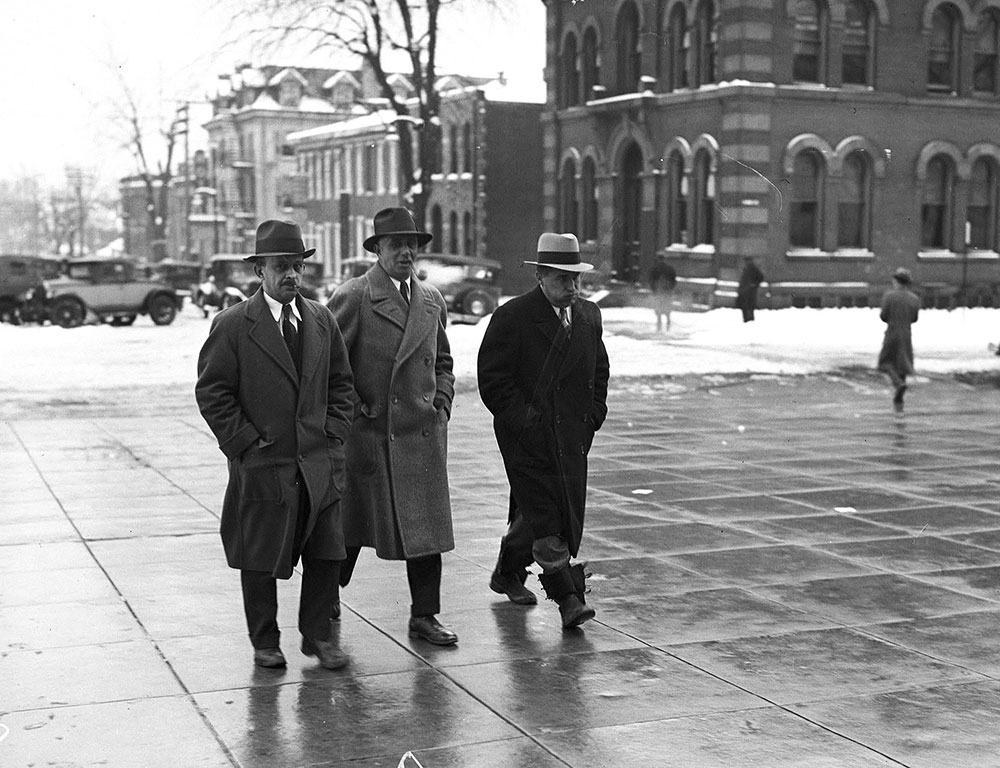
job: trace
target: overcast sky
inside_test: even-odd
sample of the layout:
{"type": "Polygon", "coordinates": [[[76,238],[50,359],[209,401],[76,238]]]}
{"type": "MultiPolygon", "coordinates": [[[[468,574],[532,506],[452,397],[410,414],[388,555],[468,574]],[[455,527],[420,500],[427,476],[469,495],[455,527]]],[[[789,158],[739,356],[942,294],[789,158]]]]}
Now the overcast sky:
{"type": "MultiPolygon", "coordinates": [[[[286,55],[279,61],[266,61],[233,35],[231,17],[222,2],[206,0],[173,0],[153,3],[145,0],[4,0],[0,18],[0,69],[4,74],[4,115],[0,122],[0,178],[39,176],[49,183],[61,184],[66,165],[78,165],[94,172],[104,184],[114,186],[115,178],[134,171],[134,165],[110,119],[123,92],[122,81],[134,92],[146,116],[170,115],[182,99],[203,100],[213,89],[217,74],[230,72],[237,62],[323,65],[317,61],[299,62],[286,55]]],[[[445,37],[439,55],[439,67],[474,74],[487,74],[502,70],[517,79],[540,79],[544,62],[544,6],[540,0],[514,0],[518,11],[501,18],[474,8],[476,0],[462,0],[470,10],[461,20],[441,31],[445,37]]],[[[193,108],[194,118],[207,118],[207,107],[193,108]]]]}

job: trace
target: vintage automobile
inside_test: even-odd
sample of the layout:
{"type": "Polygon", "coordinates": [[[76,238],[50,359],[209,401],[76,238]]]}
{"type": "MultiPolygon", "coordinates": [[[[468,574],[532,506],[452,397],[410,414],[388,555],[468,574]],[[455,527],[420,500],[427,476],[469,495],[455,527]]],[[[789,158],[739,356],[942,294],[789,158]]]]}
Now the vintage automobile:
{"type": "MultiPolygon", "coordinates": [[[[223,309],[244,300],[255,293],[261,282],[254,273],[252,263],[244,260],[247,254],[215,254],[204,269],[203,277],[194,291],[191,299],[208,316],[208,307],[223,309]]],[[[306,260],[304,273],[300,293],[307,298],[321,301],[323,297],[322,276],[323,267],[320,262],[306,260]]]]}
{"type": "Polygon", "coordinates": [[[41,322],[44,318],[43,291],[39,290],[44,280],[57,277],[62,270],[63,260],[57,257],[3,254],[0,257],[0,321],[18,324],[25,322],[41,322]]]}
{"type": "MultiPolygon", "coordinates": [[[[482,258],[432,253],[419,253],[414,262],[414,273],[418,279],[426,281],[439,289],[445,299],[451,320],[460,323],[475,323],[496,309],[501,295],[499,282],[502,265],[494,260],[482,258]]],[[[340,283],[363,274],[377,261],[375,256],[363,256],[342,261],[340,283]]]]}
{"type": "Polygon", "coordinates": [[[79,326],[86,320],[88,312],[113,325],[131,325],[139,314],[147,314],[156,325],[167,325],[174,321],[181,302],[173,287],[153,277],[151,268],[141,267],[127,258],[94,258],[67,261],[65,275],[43,282],[46,311],[51,323],[67,328],[79,326]]]}

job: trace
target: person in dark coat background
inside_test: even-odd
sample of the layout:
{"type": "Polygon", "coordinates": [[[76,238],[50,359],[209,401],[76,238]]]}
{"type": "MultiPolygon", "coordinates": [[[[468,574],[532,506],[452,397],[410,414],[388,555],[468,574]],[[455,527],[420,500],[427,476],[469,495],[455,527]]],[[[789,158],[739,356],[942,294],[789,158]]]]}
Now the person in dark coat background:
{"type": "Polygon", "coordinates": [[[338,503],[345,484],[344,445],[353,412],[352,375],[344,342],[334,317],[324,305],[298,296],[305,260],[316,251],[304,248],[299,228],[294,222],[265,221],[257,228],[255,253],[247,257],[262,285],[251,298],[217,314],[199,356],[195,395],[201,412],[229,463],[229,478],[222,509],[221,534],[229,566],[240,570],[244,605],[256,665],[281,668],[287,664],[278,642],[276,579],[289,579],[301,555],[303,570],[298,622],[304,654],[318,657],[321,665],[334,670],[349,662],[331,635],[330,617],[336,594],[339,565],[346,555],[338,503]]]}
{"type": "Polygon", "coordinates": [[[447,432],[454,393],[453,363],[446,331],[447,307],[439,290],[413,276],[413,264],[419,249],[433,238],[429,233],[418,231],[408,209],[387,207],[374,216],[374,234],[364,241],[364,248],[378,256],[378,262],[364,274],[339,286],[329,303],[343,333],[355,379],[355,415],[347,450],[348,478],[342,506],[349,561],[356,560],[360,546],[374,547],[380,559],[405,560],[411,599],[409,634],[437,645],[456,644],[458,636],[438,621],[443,553],[454,548],[447,464],[447,432]]]}
{"type": "Polygon", "coordinates": [[[539,577],[546,595],[558,603],[564,629],[574,627],[594,617],[596,611],[586,604],[583,564],[569,564],[578,553],[584,525],[587,478],[587,458],[595,433],[606,419],[609,360],[602,338],[602,317],[597,305],[578,296],[582,272],[593,268],[580,260],[579,243],[573,234],[543,233],[538,240],[536,267],[537,287],[497,308],[483,337],[478,357],[478,382],[481,398],[494,417],[494,429],[510,485],[508,527],[490,583],[491,589],[518,604],[535,604],[535,595],[524,586],[528,565],[535,561],[543,570],[539,577]]]}
{"type": "Polygon", "coordinates": [[[673,266],[662,256],[658,256],[655,261],[650,273],[649,281],[652,294],[653,308],[656,315],[656,327],[657,333],[664,329],[669,331],[671,326],[671,314],[673,299],[673,295],[677,282],[677,273],[673,266]]]}
{"type": "Polygon", "coordinates": [[[894,412],[902,415],[904,408],[904,395],[907,389],[906,376],[914,374],[911,325],[917,321],[921,301],[918,296],[909,289],[912,277],[906,268],[898,268],[893,275],[893,287],[884,294],[882,299],[880,317],[887,325],[877,364],[878,369],[888,375],[894,388],[893,401],[894,412]]]}
{"type": "Polygon", "coordinates": [[[745,258],[743,270],[740,275],[737,289],[736,306],[741,309],[744,323],[755,321],[754,314],[757,304],[758,289],[765,279],[763,273],[750,256],[745,258]]]}

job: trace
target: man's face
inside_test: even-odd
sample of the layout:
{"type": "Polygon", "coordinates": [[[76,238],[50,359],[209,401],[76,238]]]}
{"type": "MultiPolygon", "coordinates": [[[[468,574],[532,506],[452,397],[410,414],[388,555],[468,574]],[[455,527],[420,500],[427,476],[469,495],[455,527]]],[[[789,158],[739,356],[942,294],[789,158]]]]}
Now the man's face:
{"type": "Polygon", "coordinates": [[[304,270],[304,259],[300,256],[269,256],[262,259],[258,259],[253,270],[262,281],[263,289],[268,296],[283,304],[291,302],[298,294],[304,270]]]}
{"type": "Polygon", "coordinates": [[[414,260],[418,251],[418,244],[416,236],[398,235],[400,236],[386,236],[379,239],[376,245],[378,260],[384,271],[397,280],[404,281],[410,277],[414,260]]]}
{"type": "Polygon", "coordinates": [[[581,273],[573,272],[547,267],[538,267],[536,275],[542,290],[549,302],[554,306],[561,308],[569,306],[579,293],[581,282],[581,273]]]}

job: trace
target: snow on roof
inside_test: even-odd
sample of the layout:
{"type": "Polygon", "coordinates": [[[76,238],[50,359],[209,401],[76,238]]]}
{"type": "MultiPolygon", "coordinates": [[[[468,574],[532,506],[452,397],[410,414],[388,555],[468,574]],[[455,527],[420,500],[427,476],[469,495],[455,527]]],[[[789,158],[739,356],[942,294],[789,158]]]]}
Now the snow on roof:
{"type": "Polygon", "coordinates": [[[277,86],[284,80],[289,77],[293,77],[299,81],[304,88],[309,84],[305,77],[294,68],[285,68],[274,75],[268,82],[268,86],[277,86]]]}
{"type": "Polygon", "coordinates": [[[265,92],[261,92],[258,96],[247,109],[276,110],[280,110],[285,109],[281,105],[265,92]]]}
{"type": "Polygon", "coordinates": [[[393,110],[379,110],[361,116],[291,133],[287,137],[288,142],[293,144],[311,139],[336,136],[343,137],[364,133],[368,133],[378,129],[387,130],[397,116],[393,110]]]}
{"type": "Polygon", "coordinates": [[[329,89],[345,81],[349,83],[356,88],[360,88],[361,85],[357,78],[351,72],[342,70],[332,75],[323,82],[322,87],[325,89],[329,89]]]}
{"type": "Polygon", "coordinates": [[[261,70],[254,68],[245,68],[238,73],[242,81],[242,85],[245,87],[262,88],[266,86],[266,79],[265,75],[261,70]]]}

